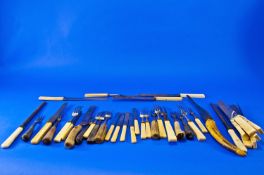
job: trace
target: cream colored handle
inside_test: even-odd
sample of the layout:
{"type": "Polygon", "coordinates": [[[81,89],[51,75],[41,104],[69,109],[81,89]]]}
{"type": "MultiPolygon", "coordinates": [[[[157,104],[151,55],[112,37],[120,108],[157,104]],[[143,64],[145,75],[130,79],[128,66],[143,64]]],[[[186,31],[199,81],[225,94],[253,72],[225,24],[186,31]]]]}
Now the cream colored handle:
{"type": "Polygon", "coordinates": [[[82,129],[82,125],[78,125],[74,127],[69,134],[65,141],[64,145],[65,147],[71,149],[69,148],[73,148],[75,144],[75,140],[77,135],[82,129]]]}
{"type": "Polygon", "coordinates": [[[191,97],[192,98],[205,98],[205,94],[191,94],[181,93],[180,96],[183,97],[187,97],[187,95],[191,97]]]}
{"type": "Polygon", "coordinates": [[[138,135],[140,134],[139,123],[137,119],[134,120],[135,134],[138,135]]]}
{"type": "Polygon", "coordinates": [[[228,132],[236,146],[242,150],[245,151],[247,151],[247,149],[240,139],[236,134],[234,130],[232,129],[228,129],[228,132]]]}
{"type": "Polygon", "coordinates": [[[70,123],[66,130],[64,130],[66,131],[62,133],[62,137],[61,138],[62,140],[66,140],[67,137],[71,131],[74,125],[71,123],[70,123]]]}
{"type": "Polygon", "coordinates": [[[112,134],[114,130],[114,126],[116,126],[112,124],[109,129],[106,135],[105,140],[105,141],[109,141],[112,134]]]}
{"type": "Polygon", "coordinates": [[[197,138],[199,141],[203,141],[207,139],[206,138],[204,135],[192,121],[188,121],[188,124],[192,130],[195,134],[197,138]]]}
{"type": "Polygon", "coordinates": [[[239,115],[235,117],[234,118],[234,119],[239,126],[250,136],[254,135],[257,131],[247,122],[239,115]]]}
{"type": "Polygon", "coordinates": [[[252,144],[252,148],[255,149],[257,148],[257,140],[253,135],[252,137],[251,135],[250,140],[252,144]]]}
{"type": "Polygon", "coordinates": [[[120,129],[120,126],[116,126],[116,128],[115,129],[112,137],[111,140],[112,143],[116,142],[120,129]]]}
{"type": "Polygon", "coordinates": [[[43,96],[39,96],[38,100],[39,98],[39,100],[52,101],[63,101],[64,99],[64,97],[57,97],[43,96]]]}
{"type": "Polygon", "coordinates": [[[90,96],[90,98],[95,97],[108,97],[108,93],[86,93],[84,96],[89,98],[90,96]]]}
{"type": "Polygon", "coordinates": [[[173,130],[173,128],[169,120],[165,120],[165,125],[167,133],[169,143],[170,142],[176,142],[177,140],[177,138],[173,130]]]}
{"type": "Polygon", "coordinates": [[[23,127],[18,127],[5,141],[1,144],[1,148],[9,148],[10,146],[19,135],[23,130],[23,127]]]}
{"type": "Polygon", "coordinates": [[[155,100],[158,101],[182,101],[183,98],[181,97],[155,97],[155,100]]]}
{"type": "Polygon", "coordinates": [[[239,133],[242,139],[243,144],[248,148],[252,148],[253,146],[253,145],[250,140],[250,138],[241,128],[235,121],[236,120],[232,119],[230,120],[233,125],[239,133]]]}
{"type": "Polygon", "coordinates": [[[261,127],[249,120],[245,117],[244,116],[240,116],[247,122],[261,134],[264,134],[264,132],[261,127]]]}
{"type": "Polygon", "coordinates": [[[161,139],[162,138],[166,138],[167,136],[163,122],[161,119],[158,119],[157,122],[158,122],[158,126],[161,139]]]}
{"type": "Polygon", "coordinates": [[[146,127],[146,138],[151,138],[151,130],[150,123],[148,122],[145,123],[146,127]]]}
{"type": "Polygon", "coordinates": [[[52,123],[51,122],[47,122],[41,129],[33,138],[31,141],[31,144],[37,144],[41,141],[44,136],[48,131],[51,127],[52,125],[52,123]]]}
{"type": "Polygon", "coordinates": [[[144,122],[141,122],[141,139],[146,139],[146,126],[144,122]]]}
{"type": "Polygon", "coordinates": [[[180,125],[178,121],[174,121],[174,129],[177,136],[179,133],[183,133],[182,132],[180,125]]]}
{"type": "Polygon", "coordinates": [[[208,133],[208,131],[199,118],[195,118],[195,121],[196,123],[203,133],[208,133]]]}
{"type": "Polygon", "coordinates": [[[126,135],[127,125],[123,125],[120,139],[121,142],[125,141],[126,135]]]}
{"type": "Polygon", "coordinates": [[[137,139],[135,133],[135,128],[132,126],[130,126],[131,142],[132,143],[136,143],[137,141],[137,139]]]}
{"type": "Polygon", "coordinates": [[[65,134],[67,131],[70,125],[72,125],[73,126],[71,122],[67,122],[62,128],[56,136],[55,135],[54,141],[58,143],[62,141],[62,140],[65,140],[68,134],[68,132],[65,138],[63,139],[63,136],[65,136],[65,134]]]}
{"type": "Polygon", "coordinates": [[[89,136],[95,125],[95,123],[91,123],[89,127],[86,131],[83,136],[83,138],[86,138],[86,140],[89,136]]]}

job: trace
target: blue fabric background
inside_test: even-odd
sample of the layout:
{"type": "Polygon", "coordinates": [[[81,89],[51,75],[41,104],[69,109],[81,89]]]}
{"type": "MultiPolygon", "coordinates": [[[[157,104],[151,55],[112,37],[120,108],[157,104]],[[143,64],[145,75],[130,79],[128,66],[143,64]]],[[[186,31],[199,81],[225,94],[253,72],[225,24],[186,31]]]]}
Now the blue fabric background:
{"type": "MultiPolygon", "coordinates": [[[[86,92],[104,92],[130,94],[141,93],[177,93],[181,92],[206,93],[208,98],[198,102],[210,111],[224,135],[228,136],[223,126],[209,107],[209,103],[222,99],[227,103],[239,103],[247,117],[264,127],[263,93],[264,57],[264,4],[262,0],[236,0],[232,1],[190,0],[181,1],[175,0],[154,1],[146,0],[137,1],[105,0],[78,1],[62,0],[55,1],[49,0],[43,1],[1,0],[0,5],[0,94],[0,143],[33,111],[39,103],[36,98],[40,95],[82,96],[86,92]]],[[[159,141],[140,141],[135,145],[130,144],[128,137],[126,143],[91,145],[84,144],[73,150],[65,150],[62,144],[54,144],[50,146],[24,144],[19,138],[9,150],[0,150],[0,174],[58,174],[206,174],[226,174],[233,172],[238,174],[261,173],[264,159],[263,142],[260,142],[257,150],[250,150],[246,158],[238,157],[222,148],[208,134],[206,143],[196,141],[179,143],[171,145],[165,140],[159,141]]],[[[175,110],[180,103],[126,102],[89,102],[71,103],[66,116],[60,126],[70,118],[70,114],[74,105],[84,105],[86,110],[91,103],[99,106],[98,110],[130,111],[133,106],[140,109],[149,108],[156,104],[166,105],[170,110],[175,110]]],[[[45,109],[46,121],[62,103],[50,102],[45,109]]]]}

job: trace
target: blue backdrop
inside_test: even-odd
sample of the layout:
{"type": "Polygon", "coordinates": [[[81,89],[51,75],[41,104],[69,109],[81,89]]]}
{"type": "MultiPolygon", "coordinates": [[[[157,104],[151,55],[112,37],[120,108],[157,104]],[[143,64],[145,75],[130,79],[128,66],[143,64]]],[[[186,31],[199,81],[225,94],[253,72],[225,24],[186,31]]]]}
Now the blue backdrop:
{"type": "MultiPolygon", "coordinates": [[[[140,93],[177,93],[181,92],[206,93],[208,98],[198,102],[210,111],[223,133],[227,136],[224,128],[209,107],[209,103],[222,99],[227,103],[239,103],[248,117],[264,127],[263,112],[264,38],[264,2],[260,0],[236,0],[232,1],[190,0],[181,1],[175,0],[154,1],[146,0],[136,1],[104,0],[81,1],[60,0],[56,1],[49,0],[43,1],[1,0],[0,5],[0,88],[1,92],[0,107],[0,143],[33,111],[39,103],[36,97],[43,95],[81,96],[86,92],[104,92],[130,94],[140,93]]],[[[257,150],[250,150],[246,158],[238,157],[222,148],[208,134],[206,142],[191,141],[169,145],[166,140],[158,141],[140,141],[135,145],[130,144],[128,137],[126,143],[91,145],[84,144],[73,150],[65,150],[62,144],[54,144],[50,146],[25,144],[19,138],[9,150],[0,150],[0,174],[46,174],[48,170],[50,174],[160,174],[227,173],[231,172],[243,174],[254,173],[251,171],[262,171],[264,158],[263,143],[261,141],[257,150]]],[[[88,102],[72,103],[61,125],[70,118],[70,114],[74,105],[82,105],[87,109],[90,104],[98,104],[98,110],[130,111],[133,106],[140,109],[149,108],[156,104],[166,105],[170,110],[176,110],[179,103],[125,102],[107,102],[88,102]]],[[[50,102],[45,109],[46,121],[61,104],[50,102]]]]}

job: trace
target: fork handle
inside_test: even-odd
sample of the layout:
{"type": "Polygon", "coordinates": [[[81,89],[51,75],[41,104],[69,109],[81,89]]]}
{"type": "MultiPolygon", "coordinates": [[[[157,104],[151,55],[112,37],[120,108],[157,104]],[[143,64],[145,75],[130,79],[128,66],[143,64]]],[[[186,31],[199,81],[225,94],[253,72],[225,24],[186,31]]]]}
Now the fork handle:
{"type": "Polygon", "coordinates": [[[162,119],[158,119],[157,122],[158,122],[158,126],[159,130],[160,138],[167,138],[167,136],[164,125],[162,119]]]}
{"type": "Polygon", "coordinates": [[[94,143],[95,143],[95,137],[97,133],[100,126],[101,125],[97,124],[93,127],[93,129],[87,139],[87,143],[91,143],[89,144],[94,143]]]}
{"type": "Polygon", "coordinates": [[[75,141],[76,143],[76,145],[80,145],[82,143],[84,136],[84,134],[88,128],[88,126],[83,126],[82,130],[80,131],[76,137],[75,141]]]}
{"type": "Polygon", "coordinates": [[[135,134],[138,135],[140,134],[139,123],[137,119],[134,119],[134,120],[135,134]]]}
{"type": "Polygon", "coordinates": [[[28,142],[30,139],[33,133],[34,129],[36,125],[36,123],[34,123],[34,125],[33,123],[27,131],[26,129],[26,132],[21,136],[23,137],[21,137],[23,141],[28,142]]]}
{"type": "Polygon", "coordinates": [[[51,143],[53,138],[56,130],[56,126],[52,126],[45,136],[43,137],[42,142],[46,145],[52,144],[51,143]]]}
{"type": "Polygon", "coordinates": [[[103,142],[105,138],[104,137],[104,133],[106,129],[106,123],[102,124],[101,123],[100,129],[99,127],[98,131],[95,136],[95,142],[98,143],[102,143],[103,142]]]}
{"type": "Polygon", "coordinates": [[[81,131],[82,127],[83,126],[79,125],[77,126],[76,126],[72,129],[67,138],[64,145],[65,145],[65,147],[70,149],[74,147],[75,143],[75,139],[78,133],[81,131]]]}
{"type": "Polygon", "coordinates": [[[154,139],[160,139],[159,128],[158,129],[158,124],[156,120],[153,120],[151,123],[151,138],[154,139]]]}

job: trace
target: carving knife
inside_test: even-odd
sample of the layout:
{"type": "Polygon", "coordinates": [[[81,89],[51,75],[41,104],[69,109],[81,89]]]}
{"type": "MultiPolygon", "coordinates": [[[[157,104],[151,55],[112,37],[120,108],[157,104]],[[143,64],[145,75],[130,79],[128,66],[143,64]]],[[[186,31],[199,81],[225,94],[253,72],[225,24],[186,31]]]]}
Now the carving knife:
{"type": "Polygon", "coordinates": [[[42,102],[44,103],[41,103],[35,111],[20,125],[6,140],[1,144],[1,148],[9,148],[11,145],[24,129],[29,123],[41,110],[46,104],[46,102],[42,102]]]}
{"type": "Polygon", "coordinates": [[[52,126],[58,119],[61,116],[67,105],[67,103],[64,103],[57,111],[46,123],[40,130],[33,138],[31,141],[31,144],[38,144],[44,136],[52,126]]]}
{"type": "Polygon", "coordinates": [[[209,113],[194,101],[191,97],[187,96],[187,97],[189,101],[195,108],[202,118],[204,119],[206,127],[207,128],[209,132],[216,141],[225,148],[235,153],[240,156],[246,156],[246,152],[242,150],[228,141],[220,132],[216,125],[215,121],[212,118],[209,113]]]}

